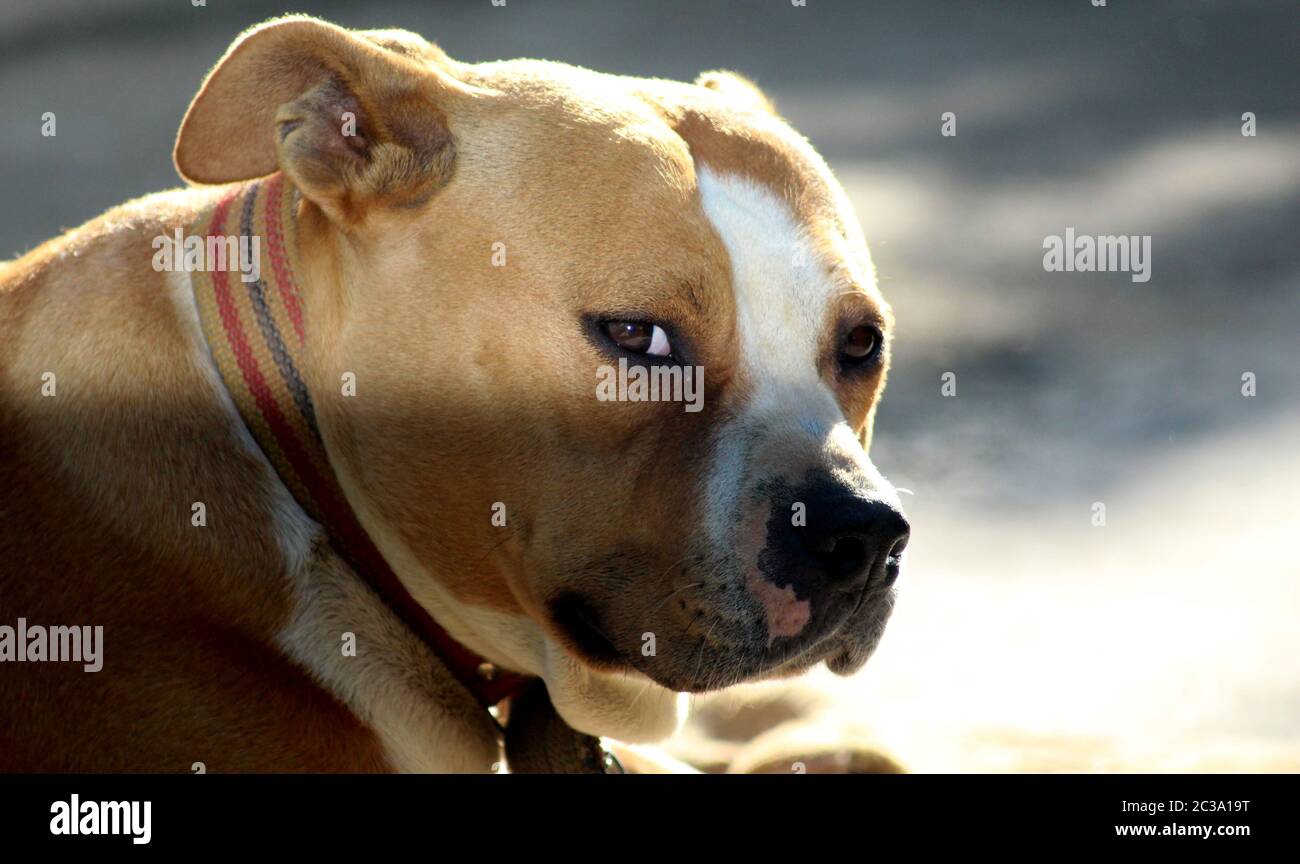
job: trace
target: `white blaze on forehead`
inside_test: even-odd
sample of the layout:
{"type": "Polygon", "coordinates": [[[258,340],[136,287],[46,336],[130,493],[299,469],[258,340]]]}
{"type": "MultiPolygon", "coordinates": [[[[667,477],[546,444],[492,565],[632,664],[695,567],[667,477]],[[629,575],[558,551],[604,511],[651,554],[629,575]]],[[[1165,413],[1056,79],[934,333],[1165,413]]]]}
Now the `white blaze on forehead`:
{"type": "Polygon", "coordinates": [[[700,164],[697,175],[703,209],[729,253],[735,300],[740,363],[746,374],[749,399],[739,419],[724,430],[717,441],[706,493],[709,530],[715,542],[727,543],[735,526],[753,440],[750,432],[759,431],[805,440],[811,460],[839,426],[848,427],[834,394],[818,373],[818,360],[830,307],[837,289],[823,262],[816,257],[807,232],[795,221],[787,204],[766,188],[742,176],[716,173],[700,164]]]}
{"type": "MultiPolygon", "coordinates": [[[[818,375],[817,360],[835,287],[825,267],[814,256],[814,248],[805,230],[795,222],[787,205],[770,190],[740,175],[716,173],[702,165],[697,175],[703,208],[730,255],[741,359],[752,385],[753,410],[764,412],[782,404],[785,397],[797,395],[805,399],[817,392],[834,404],[834,398],[818,375]]],[[[786,411],[799,411],[806,406],[783,403],[786,411]]],[[[806,419],[825,422],[827,418],[814,416],[806,419]]],[[[814,415],[825,412],[824,403],[814,415]]]]}

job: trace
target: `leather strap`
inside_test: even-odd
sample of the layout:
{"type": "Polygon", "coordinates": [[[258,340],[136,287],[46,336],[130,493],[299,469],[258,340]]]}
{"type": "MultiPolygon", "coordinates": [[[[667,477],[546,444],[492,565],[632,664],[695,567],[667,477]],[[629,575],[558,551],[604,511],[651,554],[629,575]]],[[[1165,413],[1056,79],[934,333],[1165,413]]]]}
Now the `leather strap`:
{"type": "Polygon", "coordinates": [[[507,762],[512,773],[529,774],[589,774],[624,773],[623,767],[613,755],[602,748],[598,739],[571,729],[555,711],[543,682],[539,679],[533,681],[523,693],[511,699],[505,741],[507,762]]]}

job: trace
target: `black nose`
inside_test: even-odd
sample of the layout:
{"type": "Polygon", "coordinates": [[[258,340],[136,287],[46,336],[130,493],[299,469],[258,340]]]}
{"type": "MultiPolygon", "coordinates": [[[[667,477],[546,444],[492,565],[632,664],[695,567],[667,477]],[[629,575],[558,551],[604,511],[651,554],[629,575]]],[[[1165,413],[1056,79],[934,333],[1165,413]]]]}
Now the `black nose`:
{"type": "Polygon", "coordinates": [[[862,587],[865,583],[892,584],[899,572],[899,557],[908,540],[910,527],[906,517],[896,508],[885,502],[857,497],[836,489],[812,496],[806,503],[806,525],[795,527],[805,551],[829,583],[845,589],[862,587]]]}

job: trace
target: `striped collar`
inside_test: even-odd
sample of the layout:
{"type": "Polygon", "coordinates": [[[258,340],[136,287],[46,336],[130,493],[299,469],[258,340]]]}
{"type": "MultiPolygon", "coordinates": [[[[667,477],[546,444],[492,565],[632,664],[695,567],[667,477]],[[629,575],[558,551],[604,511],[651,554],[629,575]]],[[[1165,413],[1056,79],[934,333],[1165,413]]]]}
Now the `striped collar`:
{"type": "Polygon", "coordinates": [[[235,266],[207,267],[191,274],[202,329],[216,366],[247,427],[298,503],[325,529],[336,552],[370,585],[411,630],[421,637],[482,706],[490,706],[520,692],[531,680],[520,675],[500,671],[456,640],[408,593],[357,519],[335,475],[322,441],[311,396],[299,372],[306,336],[302,297],[294,278],[298,253],[296,215],[300,195],[279,173],[269,177],[233,187],[190,226],[189,235],[204,239],[205,249],[230,244],[231,237],[251,248],[255,265],[250,273],[240,273],[235,266]]]}

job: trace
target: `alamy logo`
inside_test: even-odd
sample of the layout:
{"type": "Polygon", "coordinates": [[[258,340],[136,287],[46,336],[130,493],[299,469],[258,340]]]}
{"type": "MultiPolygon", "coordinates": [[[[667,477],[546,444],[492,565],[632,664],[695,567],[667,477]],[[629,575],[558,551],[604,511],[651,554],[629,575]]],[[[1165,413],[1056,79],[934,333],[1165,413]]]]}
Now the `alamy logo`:
{"type": "Polygon", "coordinates": [[[630,366],[626,358],[619,358],[617,369],[607,365],[598,366],[597,373],[596,397],[600,401],[625,401],[629,402],[656,401],[685,402],[684,410],[689,413],[699,412],[703,406],[703,367],[665,364],[630,366]]]}
{"type": "Polygon", "coordinates": [[[0,625],[0,662],[81,662],[85,672],[99,672],[102,668],[103,626],[28,626],[26,619],[19,617],[16,626],[0,625]]]}
{"type": "Polygon", "coordinates": [[[1044,255],[1043,260],[1044,270],[1050,272],[1129,272],[1133,282],[1148,282],[1151,274],[1151,235],[1145,235],[1076,235],[1073,227],[1067,227],[1064,236],[1050,235],[1043,240],[1044,255]]]}
{"type": "Polygon", "coordinates": [[[72,794],[69,801],[56,801],[51,804],[50,832],[54,835],[130,835],[134,844],[139,845],[149,844],[151,837],[151,801],[81,801],[79,795],[72,794]]]}
{"type": "Polygon", "coordinates": [[[182,229],[177,227],[173,236],[157,235],[151,243],[155,252],[152,262],[155,271],[213,272],[239,271],[242,282],[253,283],[260,278],[260,236],[183,235],[182,229]]]}

